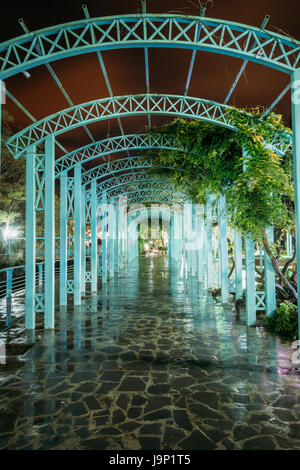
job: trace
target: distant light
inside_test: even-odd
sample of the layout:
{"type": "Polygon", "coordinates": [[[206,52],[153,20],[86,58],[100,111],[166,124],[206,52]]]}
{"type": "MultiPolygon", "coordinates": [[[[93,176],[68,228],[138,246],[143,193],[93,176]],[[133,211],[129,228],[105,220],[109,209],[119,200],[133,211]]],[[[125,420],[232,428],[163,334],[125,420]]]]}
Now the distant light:
{"type": "Polygon", "coordinates": [[[17,229],[7,226],[6,226],[3,231],[3,236],[5,240],[15,238],[17,237],[19,233],[17,229]]]}
{"type": "Polygon", "coordinates": [[[24,71],[22,72],[25,77],[26,79],[27,77],[27,79],[31,77],[30,73],[26,71],[24,71]]]}

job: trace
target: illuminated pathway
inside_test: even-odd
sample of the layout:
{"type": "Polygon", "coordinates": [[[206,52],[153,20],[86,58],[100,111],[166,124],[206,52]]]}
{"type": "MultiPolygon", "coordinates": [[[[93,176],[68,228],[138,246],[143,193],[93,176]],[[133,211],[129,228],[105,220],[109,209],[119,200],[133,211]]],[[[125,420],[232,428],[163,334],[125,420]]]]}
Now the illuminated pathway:
{"type": "MultiPolygon", "coordinates": [[[[181,279],[175,265],[169,266],[169,258],[162,256],[157,258],[140,258],[125,275],[119,275],[108,281],[106,291],[94,298],[86,297],[81,308],[75,311],[71,302],[66,313],[57,311],[57,325],[55,331],[45,331],[40,324],[36,331],[36,343],[20,357],[13,356],[27,349],[16,338],[9,340],[16,345],[7,347],[9,356],[5,365],[0,365],[0,449],[180,449],[300,449],[300,378],[295,373],[290,359],[292,351],[290,343],[282,341],[258,328],[246,328],[244,320],[237,322],[232,311],[215,302],[197,278],[181,279]]],[[[6,334],[7,341],[22,330],[20,326],[6,334]]]]}

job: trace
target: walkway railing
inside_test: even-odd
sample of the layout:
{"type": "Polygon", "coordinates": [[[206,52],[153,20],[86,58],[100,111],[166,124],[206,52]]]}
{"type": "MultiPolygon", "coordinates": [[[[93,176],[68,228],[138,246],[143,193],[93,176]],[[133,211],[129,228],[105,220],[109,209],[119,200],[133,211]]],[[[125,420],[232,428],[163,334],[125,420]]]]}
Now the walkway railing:
{"type": "MultiPolygon", "coordinates": [[[[22,318],[24,317],[25,311],[24,305],[25,303],[25,265],[6,268],[0,270],[0,331],[7,330],[22,318]],[[21,308],[16,307],[20,304],[21,308]]],[[[40,262],[36,264],[36,270],[35,279],[37,290],[42,287],[45,275],[44,268],[44,262],[40,262]]],[[[68,276],[72,276],[74,271],[73,262],[73,258],[68,258],[68,276]]],[[[55,263],[55,278],[59,278],[60,268],[60,263],[58,259],[55,263]]]]}

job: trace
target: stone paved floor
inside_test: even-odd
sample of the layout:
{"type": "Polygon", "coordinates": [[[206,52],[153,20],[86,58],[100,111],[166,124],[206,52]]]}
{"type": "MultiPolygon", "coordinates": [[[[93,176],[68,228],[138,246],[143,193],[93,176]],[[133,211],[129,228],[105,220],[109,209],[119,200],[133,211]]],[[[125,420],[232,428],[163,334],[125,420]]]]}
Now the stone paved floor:
{"type": "Polygon", "coordinates": [[[245,328],[244,319],[236,321],[232,308],[216,303],[196,279],[181,280],[174,265],[169,266],[167,257],[152,259],[141,258],[126,276],[121,275],[108,282],[106,290],[96,297],[84,299],[82,308],[76,310],[70,305],[66,312],[57,312],[57,329],[53,332],[44,332],[41,327],[36,330],[35,345],[29,348],[32,338],[26,336],[21,326],[0,337],[7,342],[8,361],[0,366],[0,449],[118,449],[185,450],[208,449],[300,449],[300,377],[290,360],[292,351],[290,342],[283,342],[259,328],[245,328]]]}

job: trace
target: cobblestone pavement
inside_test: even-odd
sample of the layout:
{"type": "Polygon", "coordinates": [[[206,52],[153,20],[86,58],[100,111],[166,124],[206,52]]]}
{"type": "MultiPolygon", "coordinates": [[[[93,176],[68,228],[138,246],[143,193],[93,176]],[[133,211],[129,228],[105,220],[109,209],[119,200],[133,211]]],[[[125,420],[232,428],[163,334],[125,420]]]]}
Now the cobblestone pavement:
{"type": "Polygon", "coordinates": [[[237,322],[231,305],[225,306],[215,302],[202,284],[195,277],[184,280],[179,277],[177,267],[169,263],[167,256],[153,259],[143,258],[125,274],[119,275],[108,281],[107,286],[98,296],[85,296],[82,307],[76,309],[70,304],[65,312],[57,310],[55,331],[43,331],[39,318],[35,337],[26,336],[22,325],[0,336],[0,340],[6,341],[6,364],[0,364],[0,449],[123,449],[140,450],[253,449],[300,449],[300,376],[290,360],[293,351],[290,342],[284,342],[257,327],[247,328],[243,317],[237,322]]]}

